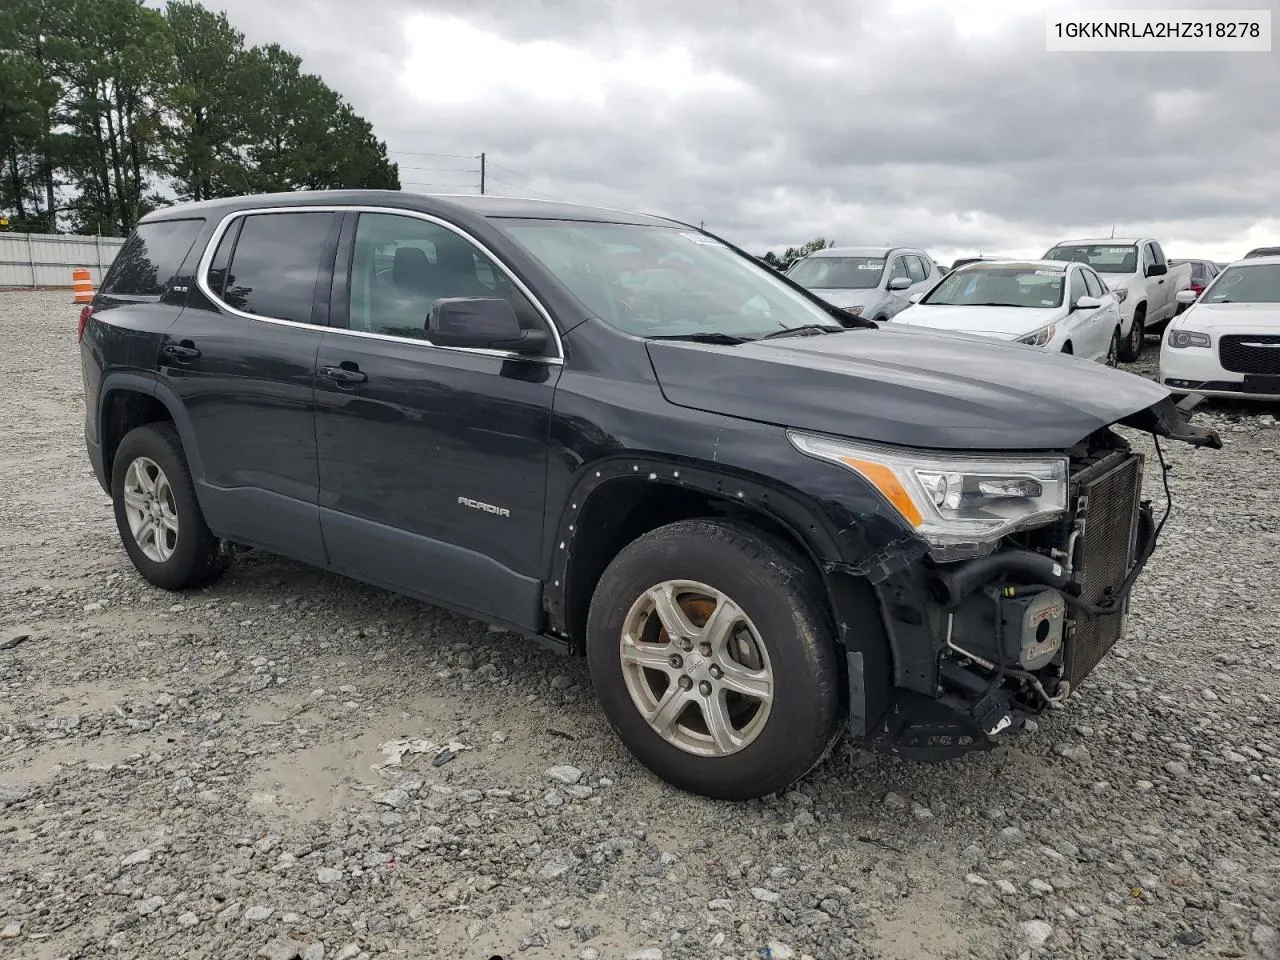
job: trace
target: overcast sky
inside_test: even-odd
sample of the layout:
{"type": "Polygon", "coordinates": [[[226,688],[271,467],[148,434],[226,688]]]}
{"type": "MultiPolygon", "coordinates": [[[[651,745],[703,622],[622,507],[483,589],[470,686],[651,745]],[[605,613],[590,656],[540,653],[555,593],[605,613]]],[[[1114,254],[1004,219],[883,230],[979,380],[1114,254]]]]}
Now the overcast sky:
{"type": "Polygon", "coordinates": [[[1280,7],[1280,0],[1042,2],[1036,0],[291,0],[215,0],[252,43],[281,42],[353,103],[387,142],[406,190],[477,192],[479,152],[488,156],[488,192],[593,202],[674,216],[706,227],[758,253],[824,235],[841,243],[919,243],[943,261],[978,252],[1038,256],[1057,239],[1107,234],[1155,236],[1172,256],[1232,259],[1261,243],[1280,243],[1280,53],[1049,53],[1045,51],[1045,10],[1280,7]]]}

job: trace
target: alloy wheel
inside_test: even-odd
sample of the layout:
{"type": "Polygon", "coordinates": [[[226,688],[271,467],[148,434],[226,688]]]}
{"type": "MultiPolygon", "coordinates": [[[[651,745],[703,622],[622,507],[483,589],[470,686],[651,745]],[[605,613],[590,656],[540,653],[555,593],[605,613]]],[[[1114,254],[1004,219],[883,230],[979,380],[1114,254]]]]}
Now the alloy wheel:
{"type": "Polygon", "coordinates": [[[736,754],[756,740],[766,725],[774,699],[775,679],[766,644],[742,608],[723,592],[696,581],[670,580],[651,586],[632,605],[625,618],[620,641],[621,662],[626,686],[635,706],[653,730],[668,743],[693,755],[715,757],[736,754]]]}
{"type": "Polygon", "coordinates": [[[123,492],[125,512],[131,534],[145,557],[157,563],[164,563],[172,557],[177,547],[179,526],[176,504],[172,488],[166,475],[156,462],[146,457],[138,457],[130,463],[125,477],[123,492]]]}

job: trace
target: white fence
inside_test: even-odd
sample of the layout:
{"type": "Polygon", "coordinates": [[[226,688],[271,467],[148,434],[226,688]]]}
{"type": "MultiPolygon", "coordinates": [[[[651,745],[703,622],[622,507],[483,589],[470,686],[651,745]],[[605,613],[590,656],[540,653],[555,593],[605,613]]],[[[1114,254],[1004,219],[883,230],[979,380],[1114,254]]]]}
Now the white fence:
{"type": "Polygon", "coordinates": [[[95,288],[99,286],[103,275],[123,243],[123,239],[97,236],[0,233],[0,287],[71,287],[73,269],[80,267],[88,268],[95,288]]]}

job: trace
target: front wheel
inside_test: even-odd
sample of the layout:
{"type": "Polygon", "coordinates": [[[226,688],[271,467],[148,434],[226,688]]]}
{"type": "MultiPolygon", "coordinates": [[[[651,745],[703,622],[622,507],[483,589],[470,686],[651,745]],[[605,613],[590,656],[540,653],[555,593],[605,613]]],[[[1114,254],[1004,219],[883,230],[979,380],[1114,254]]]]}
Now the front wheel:
{"type": "Polygon", "coordinates": [[[682,790],[718,799],[749,800],[781,791],[819,763],[838,737],[840,716],[839,667],[835,640],[816,577],[780,546],[750,528],[721,520],[682,521],[654,530],[625,547],[605,570],[592,598],[587,627],[587,652],[592,681],[607,718],[631,753],[653,773],[682,790]]]}
{"type": "Polygon", "coordinates": [[[1133,362],[1139,359],[1145,346],[1145,307],[1139,306],[1135,311],[1130,333],[1124,342],[1119,359],[1125,362],[1133,362]]]}
{"type": "Polygon", "coordinates": [[[151,583],[167,590],[179,590],[207,584],[224,570],[229,556],[225,546],[209,529],[200,510],[180,438],[170,423],[152,423],[132,429],[122,440],[113,459],[111,490],[116,521],[123,545],[138,571],[151,583]]]}
{"type": "Polygon", "coordinates": [[[1104,361],[1106,365],[1113,368],[1118,366],[1122,338],[1120,328],[1117,326],[1114,330],[1105,357],[1104,361]]]}

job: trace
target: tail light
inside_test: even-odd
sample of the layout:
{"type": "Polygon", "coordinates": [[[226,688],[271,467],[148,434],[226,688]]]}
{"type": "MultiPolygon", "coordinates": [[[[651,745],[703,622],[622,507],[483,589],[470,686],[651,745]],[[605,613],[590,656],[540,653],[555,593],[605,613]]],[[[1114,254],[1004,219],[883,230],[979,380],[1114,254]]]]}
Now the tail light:
{"type": "Polygon", "coordinates": [[[76,336],[77,343],[82,341],[87,324],[93,312],[92,305],[85,305],[80,312],[78,320],[76,336]]]}
{"type": "Polygon", "coordinates": [[[1189,289],[1195,293],[1198,297],[1202,293],[1205,287],[1204,282],[1193,280],[1190,284],[1189,289]]]}

